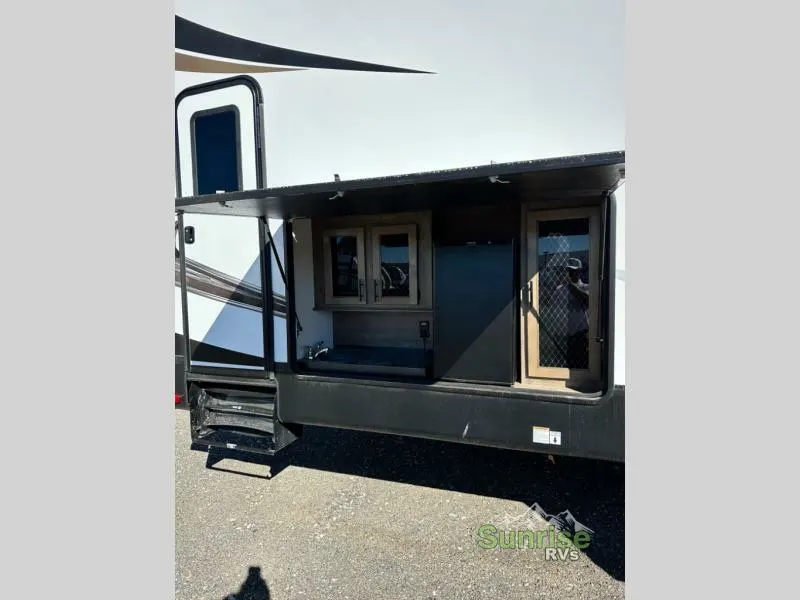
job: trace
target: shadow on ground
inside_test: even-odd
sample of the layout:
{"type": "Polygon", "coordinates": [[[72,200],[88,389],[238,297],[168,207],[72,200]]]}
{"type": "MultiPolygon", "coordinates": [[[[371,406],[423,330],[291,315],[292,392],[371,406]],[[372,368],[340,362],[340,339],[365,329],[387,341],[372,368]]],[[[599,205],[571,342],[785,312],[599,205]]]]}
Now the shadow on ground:
{"type": "Polygon", "coordinates": [[[262,576],[260,567],[255,566],[251,566],[248,571],[248,576],[236,592],[225,596],[222,600],[271,600],[268,584],[262,576]]]}
{"type": "Polygon", "coordinates": [[[537,503],[552,515],[568,509],[579,522],[594,530],[591,546],[584,552],[595,564],[617,580],[624,581],[624,465],[592,460],[555,457],[555,465],[544,455],[410,438],[334,429],[306,427],[301,438],[275,457],[253,457],[229,450],[214,450],[208,454],[207,468],[237,473],[234,469],[216,467],[219,460],[226,459],[269,465],[272,478],[286,467],[295,466],[517,501],[527,506],[537,503]]]}

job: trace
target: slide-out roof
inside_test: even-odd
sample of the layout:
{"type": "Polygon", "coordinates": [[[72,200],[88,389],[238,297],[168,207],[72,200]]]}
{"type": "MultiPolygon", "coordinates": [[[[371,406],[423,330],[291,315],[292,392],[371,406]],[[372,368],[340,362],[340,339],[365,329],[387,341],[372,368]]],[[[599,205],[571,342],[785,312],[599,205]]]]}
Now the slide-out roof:
{"type": "Polygon", "coordinates": [[[421,210],[462,202],[485,204],[543,198],[552,199],[600,195],[614,188],[624,175],[625,151],[545,159],[394,176],[273,188],[210,195],[176,198],[175,210],[190,214],[205,214],[281,218],[292,218],[421,210]],[[493,176],[504,183],[490,181],[493,176]]]}

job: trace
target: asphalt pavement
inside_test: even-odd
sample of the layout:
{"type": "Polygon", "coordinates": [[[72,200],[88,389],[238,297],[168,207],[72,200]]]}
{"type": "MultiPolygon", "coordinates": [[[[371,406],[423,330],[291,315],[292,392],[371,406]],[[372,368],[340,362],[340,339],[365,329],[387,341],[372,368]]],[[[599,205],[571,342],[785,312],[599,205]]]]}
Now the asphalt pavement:
{"type": "Polygon", "coordinates": [[[302,437],[277,457],[258,463],[190,449],[189,413],[176,408],[176,599],[180,600],[222,600],[232,595],[238,600],[331,599],[379,599],[520,598],[585,599],[624,598],[624,466],[598,461],[556,458],[554,465],[546,456],[423,440],[320,428],[306,428],[302,437]],[[555,557],[542,548],[480,548],[478,529],[488,523],[502,530],[545,530],[549,523],[529,508],[534,504],[551,515],[566,512],[593,532],[589,547],[572,560],[563,552],[555,557]]]}

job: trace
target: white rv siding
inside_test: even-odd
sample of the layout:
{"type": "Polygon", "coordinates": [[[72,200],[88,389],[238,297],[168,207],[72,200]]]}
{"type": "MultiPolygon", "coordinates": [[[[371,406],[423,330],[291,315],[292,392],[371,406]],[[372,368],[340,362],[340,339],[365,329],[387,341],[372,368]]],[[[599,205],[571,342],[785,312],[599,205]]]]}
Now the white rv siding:
{"type": "MultiPolygon", "coordinates": [[[[225,33],[294,50],[432,72],[428,74],[380,73],[313,69],[255,75],[264,93],[265,145],[268,187],[330,181],[336,172],[345,180],[522,160],[623,150],[625,142],[623,80],[625,5],[622,0],[553,2],[548,0],[503,0],[475,3],[414,0],[393,5],[360,0],[341,5],[320,0],[305,0],[289,3],[270,0],[242,0],[220,3],[179,0],[175,10],[180,16],[225,33]]],[[[615,384],[625,384],[625,326],[624,239],[625,193],[617,190],[618,211],[616,276],[615,384]]],[[[226,246],[224,272],[244,274],[259,254],[251,235],[234,235],[240,226],[223,217],[216,221],[214,232],[230,228],[243,253],[226,246]]],[[[329,322],[322,317],[301,323],[305,329],[297,346],[329,339],[329,322]]],[[[215,330],[212,315],[190,309],[192,339],[215,330]]],[[[287,358],[285,321],[275,316],[275,361],[284,362],[287,358]]],[[[187,86],[222,78],[226,75],[176,73],[176,94],[187,86]]],[[[216,105],[249,102],[242,90],[217,92],[216,105]]],[[[255,350],[261,328],[254,328],[235,344],[240,351],[255,350]]],[[[185,195],[191,170],[189,154],[180,157],[185,195]]],[[[298,265],[311,261],[304,243],[294,245],[298,265]]],[[[273,292],[283,295],[285,291],[278,270],[273,264],[273,292]]],[[[279,221],[269,221],[281,253],[283,229],[279,221]]],[[[187,103],[179,118],[185,120],[204,101],[187,103]]],[[[242,114],[243,138],[253,122],[242,114]]],[[[307,235],[300,222],[296,223],[298,240],[307,235]]],[[[253,179],[246,180],[245,188],[255,187],[253,179]]],[[[195,245],[204,243],[202,230],[195,245]]],[[[220,319],[224,308],[216,307],[220,319]]]]}

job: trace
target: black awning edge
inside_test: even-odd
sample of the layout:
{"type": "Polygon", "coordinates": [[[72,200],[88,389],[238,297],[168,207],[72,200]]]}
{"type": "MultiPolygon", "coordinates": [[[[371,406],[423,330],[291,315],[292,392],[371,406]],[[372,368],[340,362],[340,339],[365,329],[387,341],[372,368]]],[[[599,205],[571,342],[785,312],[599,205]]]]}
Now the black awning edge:
{"type": "Polygon", "coordinates": [[[373,189],[440,182],[488,178],[494,176],[510,176],[516,174],[566,170],[579,168],[625,165],[625,151],[611,152],[541,159],[417,173],[351,180],[336,181],[252,190],[247,191],[176,198],[175,204],[176,212],[207,204],[231,203],[246,200],[253,201],[311,195],[373,189]]]}

